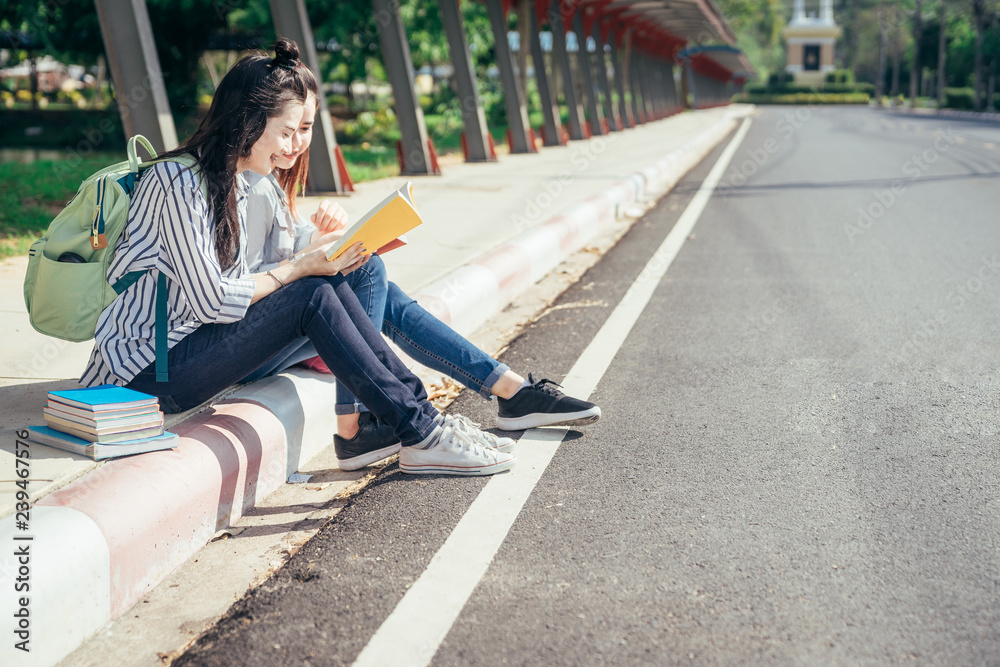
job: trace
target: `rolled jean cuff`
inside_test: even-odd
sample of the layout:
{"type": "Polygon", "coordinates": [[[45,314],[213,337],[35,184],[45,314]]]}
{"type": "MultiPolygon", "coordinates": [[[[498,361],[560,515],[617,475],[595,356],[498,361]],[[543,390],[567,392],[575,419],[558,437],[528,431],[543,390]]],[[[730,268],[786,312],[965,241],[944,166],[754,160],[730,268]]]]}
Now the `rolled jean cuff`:
{"type": "Polygon", "coordinates": [[[487,400],[492,400],[493,397],[491,391],[496,382],[511,368],[505,364],[499,363],[481,384],[479,390],[480,395],[487,400]]]}
{"type": "Polygon", "coordinates": [[[355,401],[355,402],[341,404],[341,403],[335,404],[335,416],[355,414],[362,412],[369,412],[368,408],[359,402],[355,401]]]}

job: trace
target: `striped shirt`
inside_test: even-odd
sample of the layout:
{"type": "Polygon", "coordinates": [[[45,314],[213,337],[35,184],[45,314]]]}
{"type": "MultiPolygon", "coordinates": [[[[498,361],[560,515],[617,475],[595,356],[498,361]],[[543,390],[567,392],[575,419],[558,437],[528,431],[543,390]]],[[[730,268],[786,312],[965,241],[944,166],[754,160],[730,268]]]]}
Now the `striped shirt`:
{"type": "Polygon", "coordinates": [[[247,265],[250,272],[261,273],[277,267],[281,261],[286,260],[309,245],[315,226],[293,216],[288,206],[284,192],[273,175],[264,176],[246,171],[244,175],[249,185],[246,223],[247,237],[247,265]]]}
{"type": "Polygon", "coordinates": [[[166,277],[168,299],[168,350],[202,324],[236,322],[243,318],[252,300],[255,284],[247,269],[245,223],[248,186],[242,175],[237,177],[237,205],[240,228],[240,242],[237,261],[224,271],[219,267],[214,240],[215,218],[201,188],[201,179],[176,162],[160,162],[148,169],[141,178],[130,202],[127,224],[118,242],[107,279],[112,284],[131,271],[152,269],[120,295],[100,316],[95,336],[95,347],[80,382],[87,386],[111,383],[123,386],[154,361],[155,299],[157,276],[161,271],[166,277]]]}

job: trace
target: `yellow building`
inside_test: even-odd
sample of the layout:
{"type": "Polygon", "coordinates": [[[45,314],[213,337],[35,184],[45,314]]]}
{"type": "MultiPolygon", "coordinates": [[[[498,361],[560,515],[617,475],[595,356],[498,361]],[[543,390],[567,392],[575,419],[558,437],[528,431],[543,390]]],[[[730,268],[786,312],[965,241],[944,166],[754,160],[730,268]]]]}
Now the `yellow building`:
{"type": "Polygon", "coordinates": [[[793,18],[782,31],[787,45],[787,62],[786,71],[793,74],[796,84],[820,86],[825,82],[826,73],[835,71],[834,52],[836,41],[843,30],[834,22],[832,6],[832,0],[821,0],[821,10],[818,16],[814,13],[807,14],[805,8],[805,0],[795,0],[793,18]]]}

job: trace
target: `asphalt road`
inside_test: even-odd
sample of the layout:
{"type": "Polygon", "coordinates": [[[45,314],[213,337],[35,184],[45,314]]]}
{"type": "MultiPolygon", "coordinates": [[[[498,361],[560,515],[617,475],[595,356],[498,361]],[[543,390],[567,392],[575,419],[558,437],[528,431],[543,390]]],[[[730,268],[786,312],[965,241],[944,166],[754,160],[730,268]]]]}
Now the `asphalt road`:
{"type": "MultiPolygon", "coordinates": [[[[997,337],[1000,332],[1000,125],[898,117],[860,108],[771,108],[755,118],[720,187],[593,394],[605,413],[601,422],[566,437],[432,661],[434,665],[553,664],[1000,664],[1000,553],[997,337]]],[[[249,594],[175,665],[350,665],[426,566],[487,482],[481,479],[411,478],[391,467],[273,578],[249,594]]],[[[528,329],[503,357],[513,368],[558,380],[567,373],[671,228],[720,154],[725,143],[652,211],[559,302],[577,305],[552,311],[528,329]]],[[[453,409],[490,424],[496,408],[465,391],[453,409]]]]}

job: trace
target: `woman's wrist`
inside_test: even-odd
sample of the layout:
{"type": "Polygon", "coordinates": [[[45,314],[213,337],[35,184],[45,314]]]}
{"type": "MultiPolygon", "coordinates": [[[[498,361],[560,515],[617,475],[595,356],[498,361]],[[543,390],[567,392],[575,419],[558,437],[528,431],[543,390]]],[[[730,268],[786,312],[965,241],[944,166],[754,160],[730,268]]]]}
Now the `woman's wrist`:
{"type": "Polygon", "coordinates": [[[268,275],[276,282],[285,285],[294,281],[300,277],[296,271],[296,265],[285,262],[265,272],[268,275]]]}
{"type": "Polygon", "coordinates": [[[288,272],[286,273],[282,273],[282,279],[288,278],[287,283],[300,277],[296,270],[299,261],[302,257],[304,253],[298,253],[292,255],[289,259],[281,261],[275,269],[279,268],[288,272]]]}

